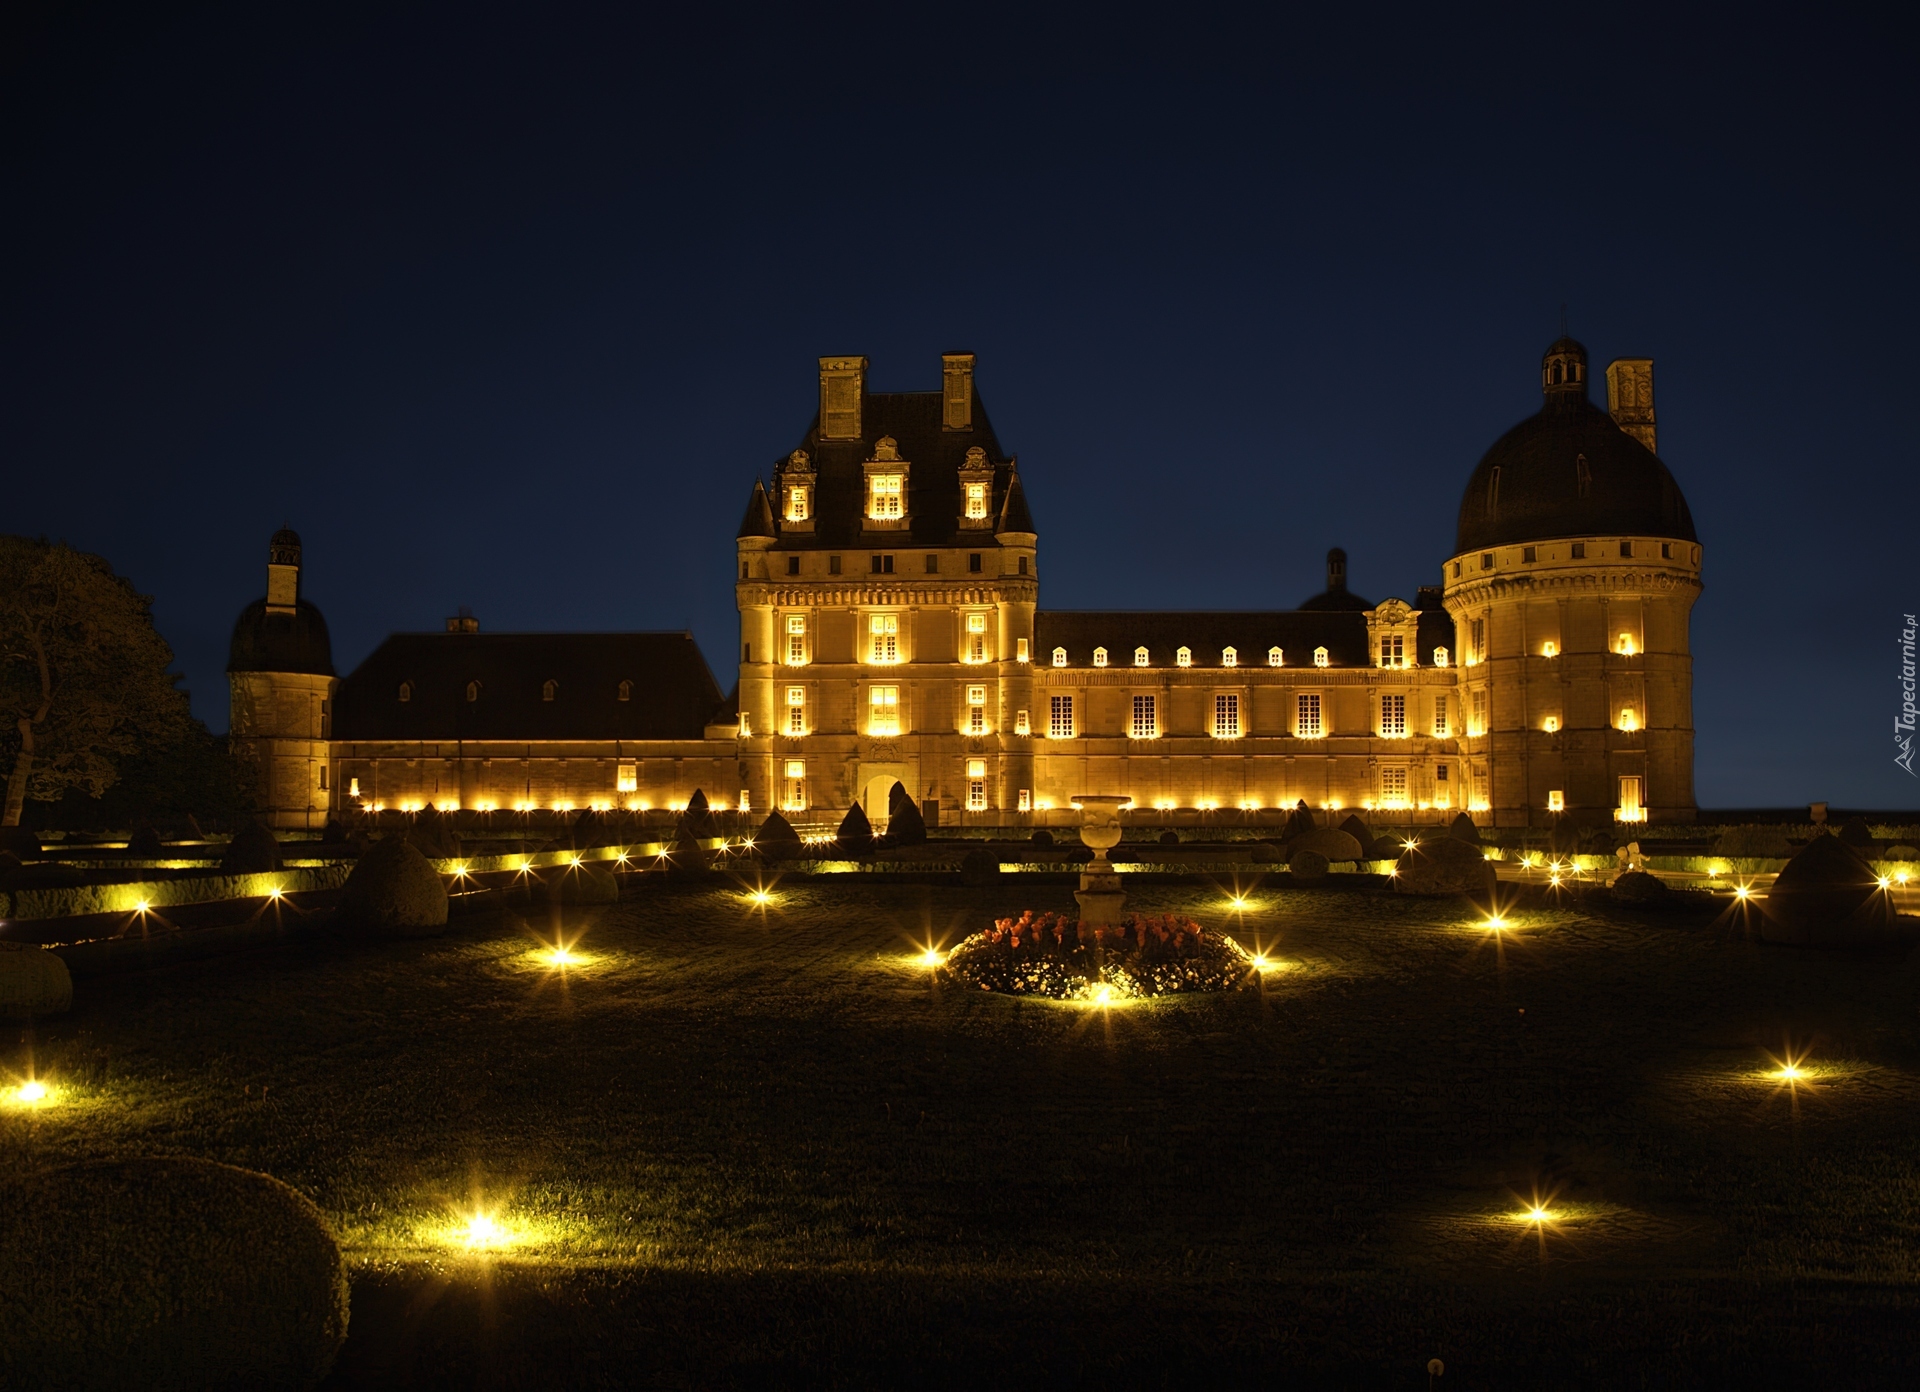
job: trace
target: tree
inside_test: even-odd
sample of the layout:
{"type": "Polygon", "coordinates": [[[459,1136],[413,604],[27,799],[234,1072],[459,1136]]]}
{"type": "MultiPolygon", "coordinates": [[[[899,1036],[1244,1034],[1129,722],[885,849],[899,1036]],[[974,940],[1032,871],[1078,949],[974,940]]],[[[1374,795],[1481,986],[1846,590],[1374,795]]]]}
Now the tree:
{"type": "Polygon", "coordinates": [[[180,741],[189,727],[187,700],[169,669],[174,656],[153,625],[150,597],[138,594],[103,558],[39,539],[0,535],[0,721],[0,753],[12,753],[1,825],[19,826],[26,798],[55,801],[70,787],[98,798],[117,780],[119,759],[180,741]]]}

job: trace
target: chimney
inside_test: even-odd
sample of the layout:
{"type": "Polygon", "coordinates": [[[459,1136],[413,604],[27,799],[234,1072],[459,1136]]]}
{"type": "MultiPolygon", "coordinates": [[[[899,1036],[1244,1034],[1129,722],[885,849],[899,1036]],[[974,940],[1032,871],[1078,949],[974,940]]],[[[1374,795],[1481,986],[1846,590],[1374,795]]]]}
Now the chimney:
{"type": "Polygon", "coordinates": [[[864,392],[864,376],[869,361],[863,357],[823,357],[819,359],[820,377],[820,414],[819,435],[820,439],[857,440],[862,439],[862,412],[864,392]]]}
{"type": "Polygon", "coordinates": [[[446,632],[451,633],[477,633],[479,629],[478,621],[469,607],[464,605],[459,608],[457,615],[446,620],[446,632]]]}
{"type": "Polygon", "coordinates": [[[943,428],[952,431],[966,431],[972,429],[974,354],[962,352],[951,352],[942,355],[943,371],[943,428]]]}
{"type": "Polygon", "coordinates": [[[1651,451],[1657,452],[1653,388],[1653,363],[1651,359],[1616,359],[1606,369],[1609,412],[1621,429],[1638,440],[1651,451]]]}
{"type": "Polygon", "coordinates": [[[1342,548],[1333,548],[1327,554],[1326,562],[1327,576],[1327,592],[1332,593],[1344,593],[1347,588],[1347,556],[1342,548]]]}

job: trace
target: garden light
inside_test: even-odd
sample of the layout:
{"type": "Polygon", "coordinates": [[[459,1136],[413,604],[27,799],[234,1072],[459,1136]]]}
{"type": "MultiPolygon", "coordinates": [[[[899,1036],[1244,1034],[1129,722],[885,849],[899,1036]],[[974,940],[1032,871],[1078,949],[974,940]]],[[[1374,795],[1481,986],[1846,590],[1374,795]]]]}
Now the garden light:
{"type": "Polygon", "coordinates": [[[1229,901],[1230,905],[1234,910],[1239,911],[1244,910],[1248,904],[1248,900],[1246,896],[1242,895],[1235,895],[1230,897],[1229,901]]]}
{"type": "Polygon", "coordinates": [[[1487,930],[1498,933],[1506,930],[1509,926],[1508,922],[1503,916],[1493,915],[1487,918],[1482,926],[1487,930]]]}
{"type": "Polygon", "coordinates": [[[150,910],[150,901],[143,899],[136,902],[135,908],[135,912],[141,914],[147,914],[150,910]]]}
{"type": "Polygon", "coordinates": [[[945,956],[941,951],[933,947],[928,947],[919,957],[920,964],[929,968],[938,968],[944,964],[945,956]]]}
{"type": "Polygon", "coordinates": [[[49,1099],[50,1092],[44,1083],[36,1079],[20,1085],[15,1091],[15,1100],[24,1105],[37,1105],[49,1099]]]}
{"type": "Polygon", "coordinates": [[[1877,881],[1879,889],[1884,890],[1889,889],[1891,882],[1890,876],[1880,876],[1877,881]]]}
{"type": "Polygon", "coordinates": [[[1751,892],[1748,886],[1743,884],[1736,887],[1734,892],[1737,899],[1744,901],[1750,897],[1751,892]]]}
{"type": "Polygon", "coordinates": [[[1552,1220],[1554,1215],[1550,1210],[1536,1203],[1530,1206],[1523,1216],[1526,1221],[1535,1225],[1543,1224],[1552,1220]]]}
{"type": "Polygon", "coordinates": [[[772,902],[772,895],[765,889],[757,889],[749,893],[748,898],[755,904],[763,907],[772,902]]]}
{"type": "Polygon", "coordinates": [[[1093,1003],[1100,1008],[1105,1008],[1113,1003],[1114,993],[1111,986],[1103,983],[1094,990],[1092,997],[1093,1003]]]}

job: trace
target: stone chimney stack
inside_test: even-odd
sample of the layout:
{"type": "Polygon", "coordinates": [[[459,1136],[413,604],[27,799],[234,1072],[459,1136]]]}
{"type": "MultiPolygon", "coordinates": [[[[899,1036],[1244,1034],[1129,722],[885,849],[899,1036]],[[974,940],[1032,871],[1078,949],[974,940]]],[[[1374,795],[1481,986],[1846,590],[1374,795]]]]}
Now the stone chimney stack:
{"type": "Polygon", "coordinates": [[[300,537],[289,528],[284,527],[270,539],[266,604],[269,614],[291,614],[297,611],[302,548],[300,537]]]}
{"type": "Polygon", "coordinates": [[[943,428],[952,431],[966,431],[972,428],[974,354],[962,352],[943,353],[943,428]]]}
{"type": "Polygon", "coordinates": [[[1347,590],[1347,555],[1342,548],[1333,548],[1327,554],[1326,562],[1327,578],[1327,592],[1332,593],[1341,593],[1347,590]]]}
{"type": "Polygon", "coordinates": [[[819,434],[822,439],[857,440],[862,438],[864,382],[868,361],[865,357],[823,357],[819,359],[820,379],[820,419],[819,434]]]}
{"type": "Polygon", "coordinates": [[[1651,359],[1616,359],[1606,369],[1609,411],[1616,424],[1657,454],[1653,386],[1653,363],[1651,359]]]}
{"type": "Polygon", "coordinates": [[[477,633],[479,629],[478,621],[468,606],[463,605],[458,608],[457,615],[446,620],[446,632],[451,633],[477,633]]]}

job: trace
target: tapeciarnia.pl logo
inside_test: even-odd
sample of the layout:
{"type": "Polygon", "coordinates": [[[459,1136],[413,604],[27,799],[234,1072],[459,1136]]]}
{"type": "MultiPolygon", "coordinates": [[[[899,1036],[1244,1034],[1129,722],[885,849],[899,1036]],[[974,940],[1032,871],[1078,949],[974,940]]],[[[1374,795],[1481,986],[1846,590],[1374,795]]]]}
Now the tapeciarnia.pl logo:
{"type": "Polygon", "coordinates": [[[1916,631],[1918,627],[1915,614],[1906,614],[1900,643],[1901,657],[1900,685],[1902,692],[1901,710],[1895,721],[1895,742],[1899,751],[1894,762],[1912,776],[1917,776],[1913,764],[1914,752],[1913,745],[1916,723],[1916,631]]]}

